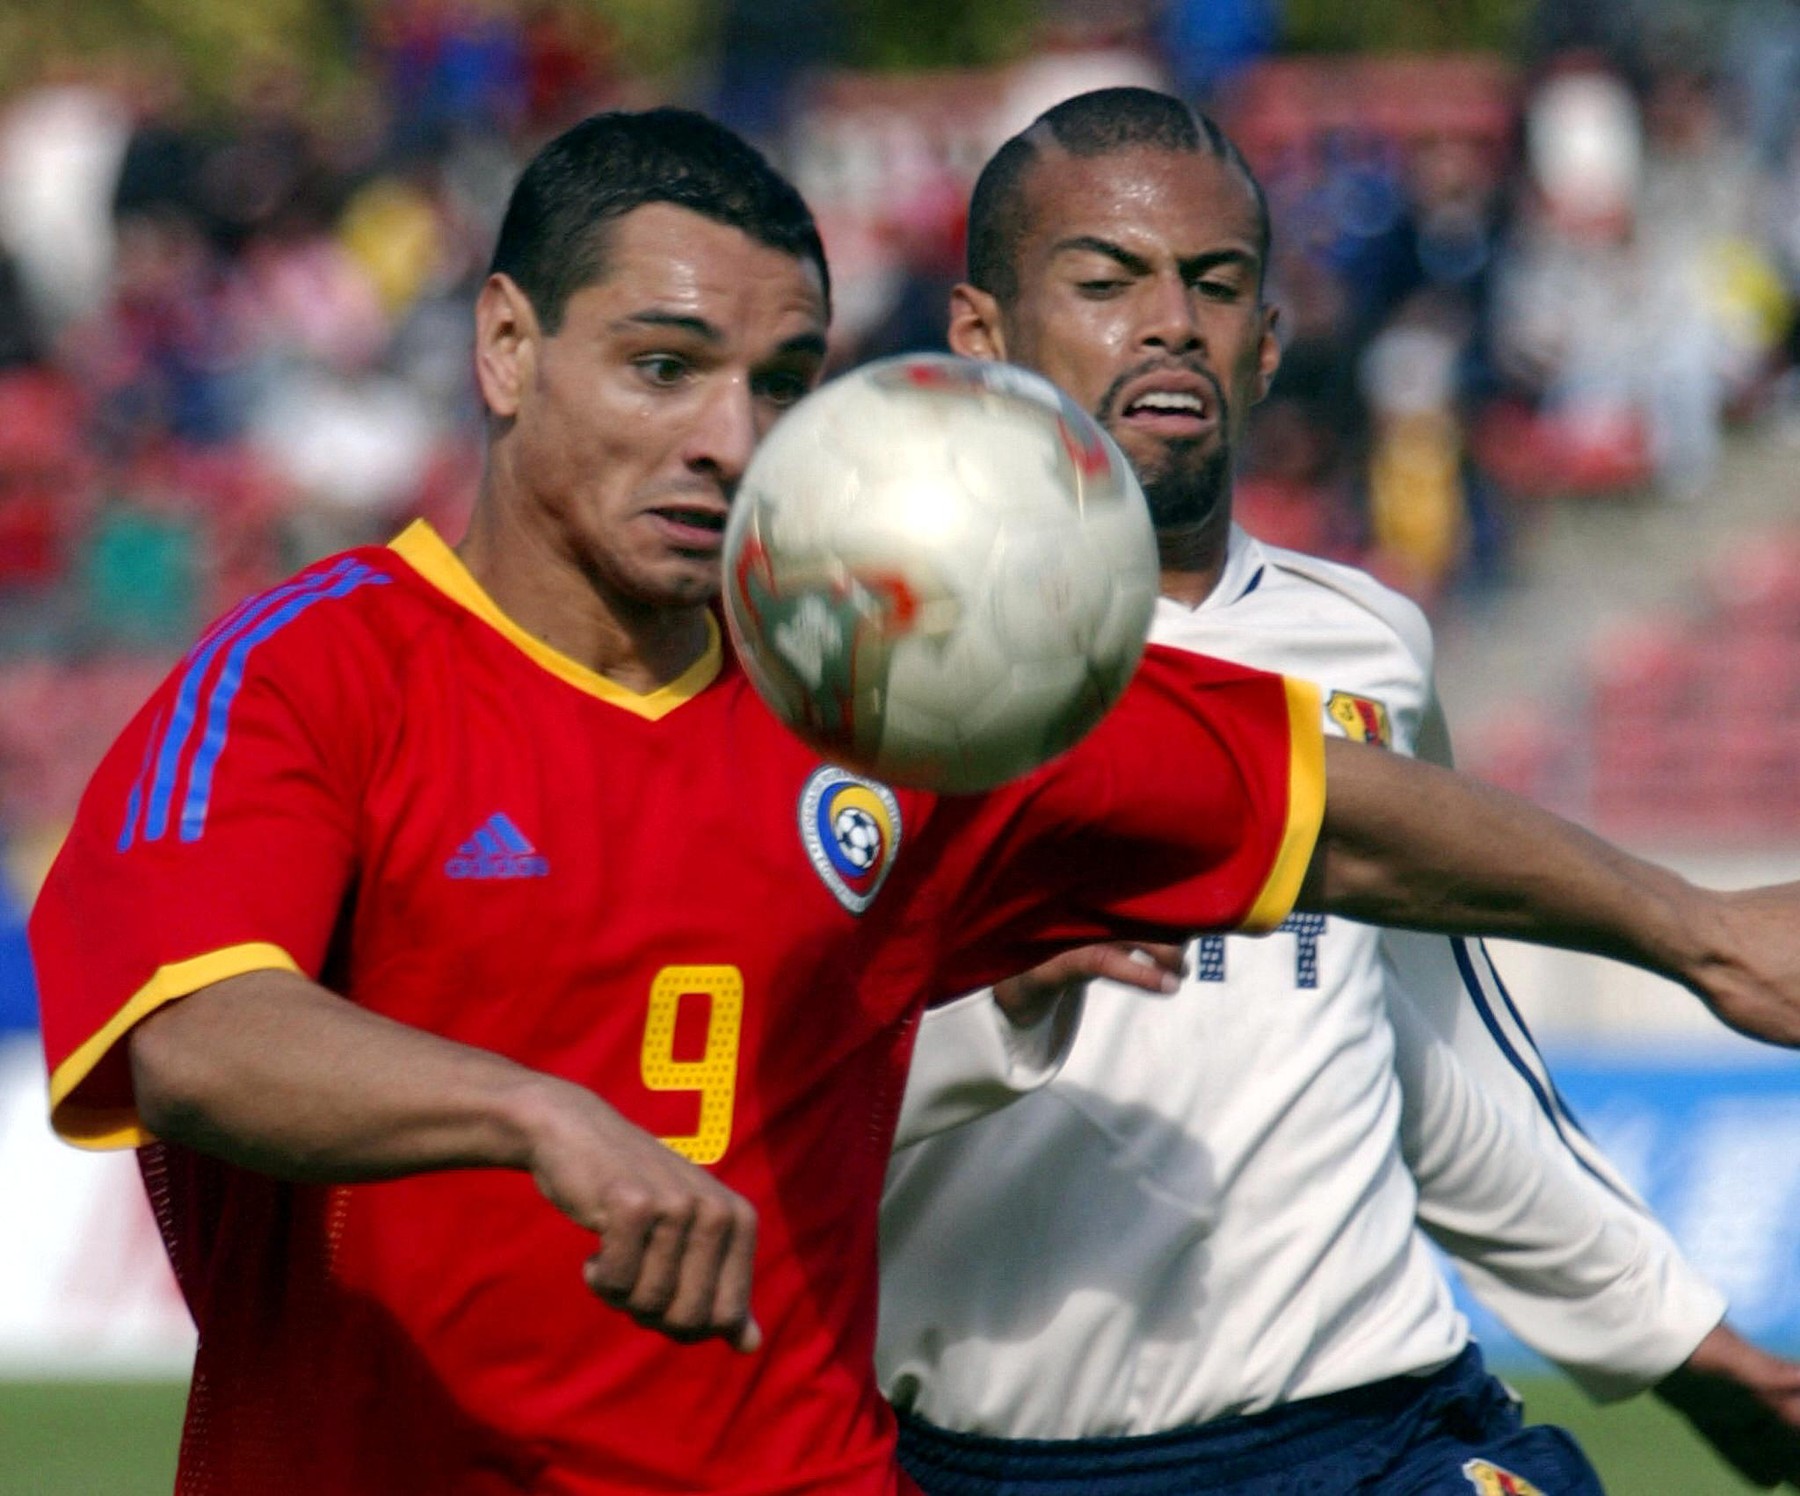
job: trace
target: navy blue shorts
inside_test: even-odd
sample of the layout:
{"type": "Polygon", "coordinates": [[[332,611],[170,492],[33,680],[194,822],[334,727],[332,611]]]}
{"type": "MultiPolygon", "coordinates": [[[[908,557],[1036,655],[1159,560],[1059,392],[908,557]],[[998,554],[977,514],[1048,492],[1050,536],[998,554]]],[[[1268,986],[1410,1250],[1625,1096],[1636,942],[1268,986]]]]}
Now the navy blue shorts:
{"type": "Polygon", "coordinates": [[[1566,1430],[1546,1425],[1524,1426],[1519,1402],[1487,1371],[1477,1348],[1471,1344],[1455,1361],[1430,1377],[1401,1377],[1251,1415],[1156,1435],[1078,1440],[1002,1440],[945,1431],[903,1414],[900,1420],[900,1462],[928,1496],[1275,1496],[1604,1496],[1599,1477],[1566,1430]]]}

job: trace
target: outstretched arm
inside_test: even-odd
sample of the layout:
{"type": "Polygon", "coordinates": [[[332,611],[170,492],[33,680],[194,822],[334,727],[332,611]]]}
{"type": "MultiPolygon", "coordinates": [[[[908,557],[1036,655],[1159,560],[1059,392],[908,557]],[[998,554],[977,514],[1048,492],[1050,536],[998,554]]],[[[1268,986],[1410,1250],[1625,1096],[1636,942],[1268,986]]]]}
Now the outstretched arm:
{"type": "Polygon", "coordinates": [[[1699,889],[1674,873],[1645,862],[1529,802],[1446,770],[1355,742],[1326,740],[1327,796],[1323,829],[1298,905],[1372,923],[1451,933],[1500,935],[1591,952],[1656,971],[1690,987],[1727,1025],[1774,1042],[1800,1046],[1800,884],[1729,893],[1699,889]]]}
{"type": "Polygon", "coordinates": [[[761,1342],[748,1305],[756,1216],[750,1204],[579,1086],[369,1012],[294,973],[267,969],[213,984],[156,1011],[131,1033],[128,1050],[139,1115],[152,1134],[276,1177],[300,1181],[356,1182],[440,1169],[496,1167],[528,1171],[553,1206],[601,1239],[584,1275],[598,1298],[680,1341],[720,1336],[745,1351],[761,1342]]]}

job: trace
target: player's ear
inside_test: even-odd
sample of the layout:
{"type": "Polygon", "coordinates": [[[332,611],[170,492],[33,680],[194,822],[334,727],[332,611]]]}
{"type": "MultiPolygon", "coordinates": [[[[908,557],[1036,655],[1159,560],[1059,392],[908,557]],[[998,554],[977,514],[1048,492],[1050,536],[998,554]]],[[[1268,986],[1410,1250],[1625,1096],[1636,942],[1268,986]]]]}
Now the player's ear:
{"type": "Polygon", "coordinates": [[[1259,402],[1267,395],[1281,362],[1281,345],[1276,331],[1280,308],[1269,304],[1262,311],[1262,327],[1258,351],[1258,375],[1255,386],[1254,401],[1259,402]]]}
{"type": "Polygon", "coordinates": [[[492,415],[503,420],[514,417],[531,382],[540,328],[535,311],[522,289],[508,275],[497,273],[489,276],[478,295],[475,311],[475,358],[477,381],[484,404],[492,415]]]}
{"type": "Polygon", "coordinates": [[[951,291],[947,340],[952,351],[962,357],[1004,361],[1007,355],[999,305],[993,296],[967,283],[959,283],[951,291]]]}

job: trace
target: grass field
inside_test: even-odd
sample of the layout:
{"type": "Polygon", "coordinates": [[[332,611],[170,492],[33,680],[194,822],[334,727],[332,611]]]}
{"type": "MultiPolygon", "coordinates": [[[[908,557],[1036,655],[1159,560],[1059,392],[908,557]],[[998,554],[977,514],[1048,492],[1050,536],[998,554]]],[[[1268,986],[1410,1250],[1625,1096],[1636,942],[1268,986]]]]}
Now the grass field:
{"type": "MultiPolygon", "coordinates": [[[[0,1496],[168,1496],[184,1389],[166,1384],[0,1383],[0,1496]]],[[[1606,1409],[1595,1409],[1567,1384],[1552,1380],[1518,1381],[1532,1420],[1560,1422],[1575,1432],[1602,1473],[1611,1496],[1730,1496],[1755,1489],[1731,1475],[1687,1430],[1686,1425],[1649,1398],[1606,1409]]]]}

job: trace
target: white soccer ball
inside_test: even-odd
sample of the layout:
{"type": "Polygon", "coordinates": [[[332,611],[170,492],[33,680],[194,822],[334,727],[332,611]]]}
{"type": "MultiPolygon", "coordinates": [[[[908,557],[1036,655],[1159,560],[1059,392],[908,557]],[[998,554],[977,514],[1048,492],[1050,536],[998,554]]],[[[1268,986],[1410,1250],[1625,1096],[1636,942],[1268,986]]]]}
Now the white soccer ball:
{"type": "Polygon", "coordinates": [[[724,612],[746,671],[774,712],[823,755],[878,780],[954,793],[986,789],[1031,770],[1081,739],[1123,691],[1141,655],[1158,587],[1158,561],[1147,507],[1125,457],[1092,419],[1048,380],[1011,366],[938,356],[908,356],[867,365],[822,387],[781,420],[758,450],[737,491],[724,539],[724,612]]]}

